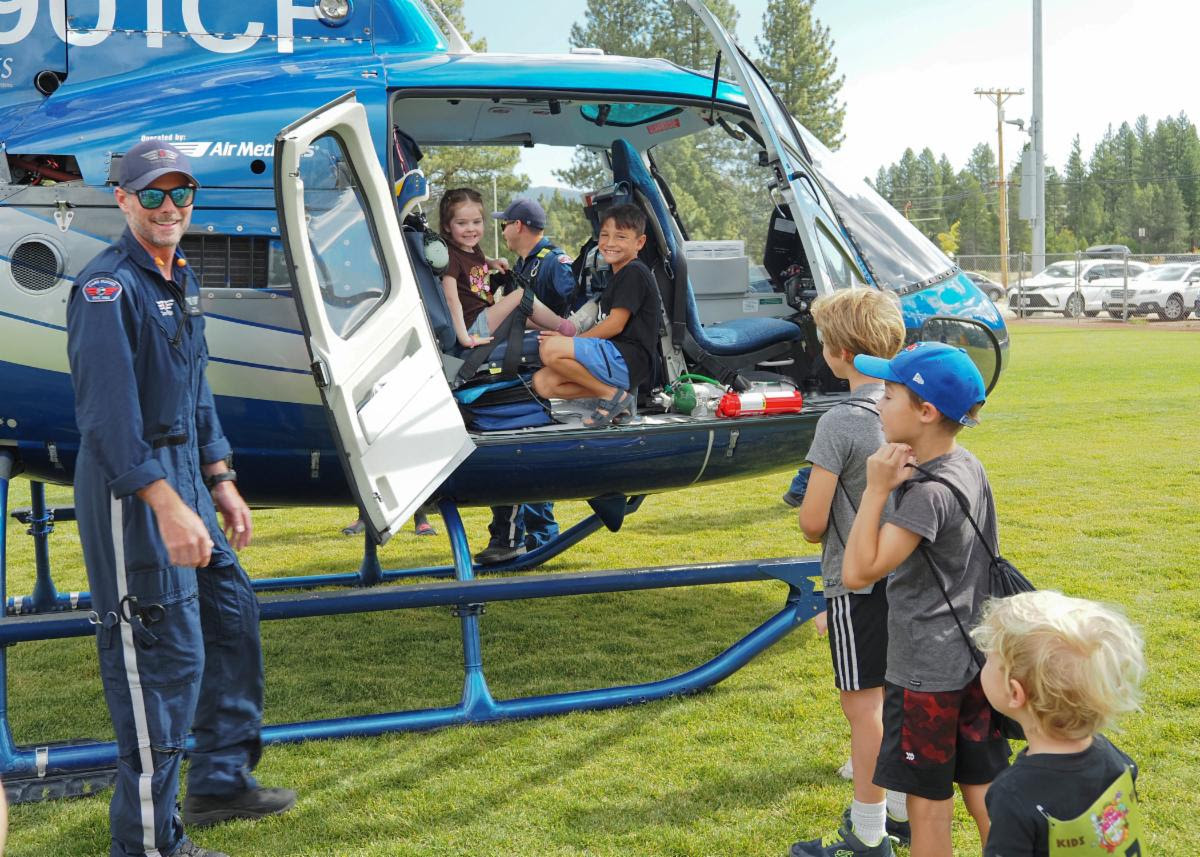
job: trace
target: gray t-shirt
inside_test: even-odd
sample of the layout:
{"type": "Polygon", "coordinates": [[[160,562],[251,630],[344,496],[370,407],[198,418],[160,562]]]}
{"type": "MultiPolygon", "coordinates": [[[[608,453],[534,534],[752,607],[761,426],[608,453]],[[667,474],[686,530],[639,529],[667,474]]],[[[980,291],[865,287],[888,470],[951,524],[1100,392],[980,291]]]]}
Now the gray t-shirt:
{"type": "MultiPolygon", "coordinates": [[[[838,476],[841,486],[836,489],[831,503],[829,521],[822,539],[822,575],[825,598],[834,598],[851,592],[842,584],[842,563],[847,539],[866,484],[866,460],[885,442],[877,407],[885,392],[883,383],[867,383],[855,389],[848,399],[835,405],[819,418],[806,460],[838,476]]],[[[854,592],[864,594],[872,592],[873,584],[854,592]]]]}
{"type": "MultiPolygon", "coordinates": [[[[959,690],[968,684],[979,670],[919,546],[890,576],[887,588],[889,607],[886,682],[924,692],[959,690]]],[[[881,519],[917,534],[931,554],[959,621],[968,633],[979,621],[981,608],[990,591],[990,557],[951,491],[945,485],[928,481],[918,474],[893,492],[895,507],[881,519]]],[[[997,552],[997,520],[993,496],[982,465],[975,456],[961,446],[921,466],[955,485],[968,500],[972,515],[993,550],[997,552]]]]}

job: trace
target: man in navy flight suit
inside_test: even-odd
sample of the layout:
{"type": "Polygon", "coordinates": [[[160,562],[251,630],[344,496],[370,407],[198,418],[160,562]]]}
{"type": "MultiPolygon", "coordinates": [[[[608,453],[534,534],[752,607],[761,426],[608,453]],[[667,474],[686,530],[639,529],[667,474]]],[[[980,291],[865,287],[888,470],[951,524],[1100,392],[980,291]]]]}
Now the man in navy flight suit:
{"type": "MultiPolygon", "coordinates": [[[[583,301],[583,296],[576,294],[576,281],[571,268],[572,259],[545,236],[546,214],[541,205],[532,199],[516,199],[502,212],[493,213],[494,218],[502,221],[505,244],[519,257],[513,269],[529,281],[537,298],[557,314],[567,318],[583,301]]],[[[553,517],[553,503],[532,503],[492,507],[493,518],[489,526],[489,546],[475,556],[475,562],[481,565],[505,562],[546,543],[559,534],[559,526],[553,517]]]]}
{"type": "Polygon", "coordinates": [[[77,517],[91,592],[102,682],[117,738],[117,781],[110,808],[111,857],[226,857],[189,841],[183,829],[235,818],[256,818],[285,811],[296,802],[293,790],[261,788],[250,772],[260,758],[263,675],[257,598],[234,552],[252,539],[251,515],[238,490],[205,372],[208,357],[197,282],[177,246],[190,221],[197,184],[186,157],[167,143],[148,141],[136,145],[120,160],[116,200],[128,223],[122,237],[84,267],[71,291],[67,313],[68,349],[81,442],[74,480],[77,517]],[[179,770],[189,730],[195,734],[182,822],[176,813],[179,770]]]}

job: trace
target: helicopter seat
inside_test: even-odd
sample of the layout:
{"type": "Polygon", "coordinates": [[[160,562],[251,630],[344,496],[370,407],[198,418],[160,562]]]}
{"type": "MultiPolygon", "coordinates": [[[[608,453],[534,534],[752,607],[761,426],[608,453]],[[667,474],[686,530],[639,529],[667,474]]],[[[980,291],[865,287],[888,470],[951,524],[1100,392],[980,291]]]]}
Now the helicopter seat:
{"type": "MultiPolygon", "coordinates": [[[[465,360],[473,349],[462,347],[457,341],[444,291],[440,279],[426,260],[423,230],[404,228],[404,233],[422,301],[439,348],[444,355],[465,360]]],[[[507,341],[496,342],[485,360],[479,365],[472,377],[495,375],[502,371],[508,348],[507,341]]],[[[524,331],[521,354],[518,365],[523,370],[531,370],[540,367],[537,331],[524,331]]]]}
{"type": "Polygon", "coordinates": [[[674,275],[670,294],[663,294],[672,324],[672,340],[695,356],[714,356],[727,368],[741,369],[787,356],[794,342],[803,339],[804,331],[800,326],[786,319],[768,318],[736,319],[706,326],[701,324],[695,298],[686,271],[686,259],[681,249],[681,236],[660,190],[637,150],[625,139],[616,139],[612,146],[612,166],[615,183],[628,183],[636,200],[647,213],[649,240],[661,245],[661,257],[674,275]]]}

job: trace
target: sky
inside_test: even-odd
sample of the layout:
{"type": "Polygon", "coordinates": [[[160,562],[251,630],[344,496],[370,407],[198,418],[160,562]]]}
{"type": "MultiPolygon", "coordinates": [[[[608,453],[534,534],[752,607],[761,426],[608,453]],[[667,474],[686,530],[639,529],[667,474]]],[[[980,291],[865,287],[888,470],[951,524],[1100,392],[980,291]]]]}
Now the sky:
{"type": "MultiPolygon", "coordinates": [[[[1025,89],[1005,104],[1006,118],[1029,118],[1032,111],[1032,0],[816,0],[814,14],[830,31],[839,72],[846,77],[840,97],[847,103],[842,152],[855,170],[872,179],[879,167],[897,161],[907,147],[947,155],[956,169],[961,169],[975,144],[986,142],[996,148],[996,107],[973,92],[977,88],[1025,89]]],[[[1043,0],[1044,123],[1047,164],[1063,170],[1074,135],[1079,134],[1086,158],[1107,127],[1146,114],[1152,122],[1185,111],[1193,121],[1200,121],[1200,4],[1190,0],[1043,0]]],[[[553,19],[539,3],[465,0],[464,11],[471,32],[487,37],[490,52],[567,52],[570,25],[583,20],[586,0],[557,0],[553,19]],[[517,13],[525,6],[537,17],[534,24],[517,13]]],[[[752,52],[767,0],[736,0],[740,15],[736,37],[752,52]]],[[[550,172],[566,164],[535,149],[524,152],[521,168],[536,186],[561,184],[550,172]]],[[[1013,126],[1005,125],[1005,157],[1011,167],[1028,137],[1013,126]]]]}

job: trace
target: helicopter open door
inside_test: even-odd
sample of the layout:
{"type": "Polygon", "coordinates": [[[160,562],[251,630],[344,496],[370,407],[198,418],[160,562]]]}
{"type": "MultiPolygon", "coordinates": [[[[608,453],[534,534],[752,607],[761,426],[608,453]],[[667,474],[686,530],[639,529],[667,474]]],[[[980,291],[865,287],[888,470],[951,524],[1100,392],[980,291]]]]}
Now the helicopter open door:
{"type": "Polygon", "coordinates": [[[776,174],[770,190],[786,203],[796,227],[818,290],[821,294],[863,283],[855,253],[849,244],[816,177],[807,165],[812,161],[790,116],[749,58],[721,23],[700,0],[682,0],[692,9],[709,31],[745,96],[759,130],[767,156],[776,174]]]}
{"type": "Polygon", "coordinates": [[[365,110],[350,92],[280,131],[275,142],[275,189],[284,246],[312,366],[348,478],[372,535],[383,544],[474,448],[444,377],[441,358],[422,305],[388,186],[371,142],[365,110]]]}

